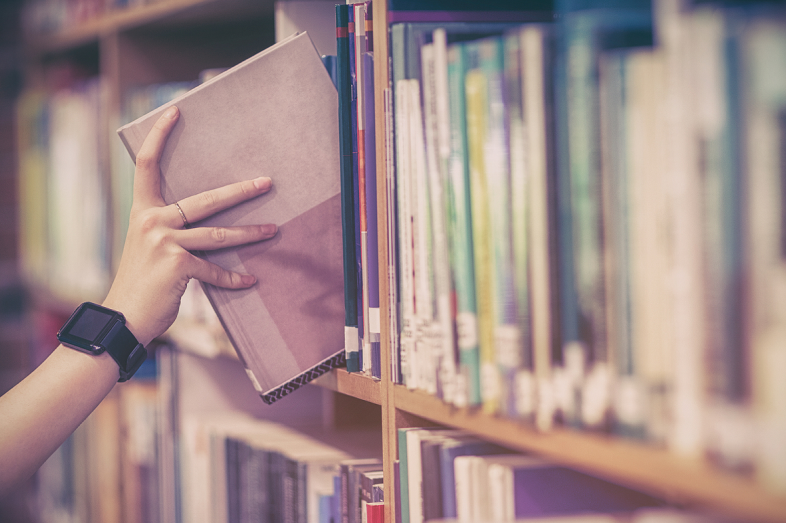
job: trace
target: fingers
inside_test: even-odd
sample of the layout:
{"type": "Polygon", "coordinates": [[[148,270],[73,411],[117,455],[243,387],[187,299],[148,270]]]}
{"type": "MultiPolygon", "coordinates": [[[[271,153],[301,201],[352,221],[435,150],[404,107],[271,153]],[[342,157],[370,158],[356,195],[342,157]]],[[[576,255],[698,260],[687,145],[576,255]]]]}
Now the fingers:
{"type": "MultiPolygon", "coordinates": [[[[271,178],[261,177],[256,179],[239,182],[231,184],[186,198],[178,202],[189,223],[193,224],[218,212],[260,195],[269,191],[272,186],[271,178]]],[[[173,213],[177,219],[173,220],[173,225],[177,226],[177,222],[183,220],[178,213],[173,213]]]]}
{"type": "Polygon", "coordinates": [[[159,162],[168,138],[179,117],[179,111],[176,106],[171,106],[159,118],[145,139],[136,158],[136,168],[134,182],[134,205],[141,205],[145,208],[163,203],[161,198],[159,162]]]}
{"type": "Polygon", "coordinates": [[[199,258],[193,256],[193,268],[191,272],[191,277],[195,278],[205,283],[213,285],[218,287],[232,289],[239,289],[248,288],[256,282],[256,278],[252,275],[244,275],[226,270],[216,265],[199,258]]]}
{"type": "Polygon", "coordinates": [[[276,235],[277,227],[273,224],[231,227],[201,227],[177,232],[177,240],[181,247],[189,251],[202,250],[213,250],[266,240],[276,235]]]}

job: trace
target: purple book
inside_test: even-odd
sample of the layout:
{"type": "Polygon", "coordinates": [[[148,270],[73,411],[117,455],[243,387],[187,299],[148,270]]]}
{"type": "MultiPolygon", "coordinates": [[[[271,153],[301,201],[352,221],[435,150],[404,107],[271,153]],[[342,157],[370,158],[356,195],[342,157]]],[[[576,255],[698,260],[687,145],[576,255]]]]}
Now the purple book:
{"type": "Polygon", "coordinates": [[[366,243],[367,251],[369,326],[369,332],[372,364],[371,368],[373,377],[381,379],[380,342],[380,313],[377,206],[376,160],[375,149],[375,115],[374,92],[374,62],[372,53],[363,53],[364,96],[365,126],[365,180],[367,228],[367,239],[366,243]]]}
{"type": "Polygon", "coordinates": [[[634,490],[567,468],[550,464],[544,464],[540,466],[522,467],[514,467],[513,471],[515,518],[527,518],[586,513],[610,513],[629,512],[641,508],[662,506],[663,501],[634,490]]]}

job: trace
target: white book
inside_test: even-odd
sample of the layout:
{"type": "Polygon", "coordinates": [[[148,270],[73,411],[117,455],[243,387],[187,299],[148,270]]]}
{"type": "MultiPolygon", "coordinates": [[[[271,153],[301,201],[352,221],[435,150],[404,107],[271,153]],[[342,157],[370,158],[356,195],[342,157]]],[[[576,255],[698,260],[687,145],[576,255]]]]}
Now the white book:
{"type": "Polygon", "coordinates": [[[407,387],[414,388],[415,384],[413,371],[415,315],[414,302],[414,267],[411,187],[412,183],[410,159],[409,98],[408,80],[401,80],[397,83],[395,94],[396,183],[397,187],[399,264],[401,317],[400,357],[402,378],[407,387]]]}

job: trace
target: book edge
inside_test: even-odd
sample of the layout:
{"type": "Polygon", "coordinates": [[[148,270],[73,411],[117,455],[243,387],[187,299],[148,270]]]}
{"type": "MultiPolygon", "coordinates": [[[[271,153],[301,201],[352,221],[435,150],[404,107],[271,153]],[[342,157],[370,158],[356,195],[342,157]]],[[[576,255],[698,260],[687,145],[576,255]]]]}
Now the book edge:
{"type": "Polygon", "coordinates": [[[334,354],[316,365],[302,372],[284,383],[265,392],[260,392],[260,396],[265,403],[269,405],[286,396],[315,379],[333,369],[341,367],[346,364],[346,355],[343,347],[334,354]]]}

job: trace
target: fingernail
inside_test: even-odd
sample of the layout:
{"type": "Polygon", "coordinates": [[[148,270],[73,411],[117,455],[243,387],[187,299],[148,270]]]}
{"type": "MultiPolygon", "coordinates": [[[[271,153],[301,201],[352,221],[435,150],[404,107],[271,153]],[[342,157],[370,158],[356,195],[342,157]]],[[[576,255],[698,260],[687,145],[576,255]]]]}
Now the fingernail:
{"type": "Polygon", "coordinates": [[[178,112],[178,108],[176,106],[172,106],[167,109],[163,115],[165,117],[172,119],[176,116],[178,112]]]}
{"type": "Polygon", "coordinates": [[[257,189],[264,190],[269,188],[272,186],[272,182],[271,178],[267,177],[260,177],[252,181],[257,189]]]}
{"type": "Polygon", "coordinates": [[[265,234],[271,236],[275,235],[277,231],[277,225],[273,224],[264,224],[266,225],[262,225],[262,229],[265,234]]]}
{"type": "Polygon", "coordinates": [[[241,282],[245,285],[250,285],[256,282],[256,278],[252,275],[241,275],[241,282]]]}

